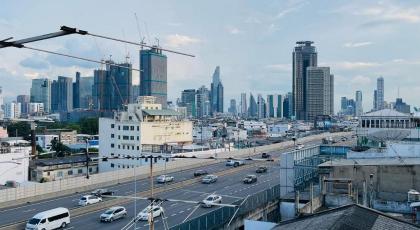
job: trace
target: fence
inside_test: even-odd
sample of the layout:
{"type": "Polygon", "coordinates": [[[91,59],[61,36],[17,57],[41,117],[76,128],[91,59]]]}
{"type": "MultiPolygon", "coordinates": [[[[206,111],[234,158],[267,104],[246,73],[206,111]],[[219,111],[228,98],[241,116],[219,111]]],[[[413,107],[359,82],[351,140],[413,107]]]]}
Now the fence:
{"type": "MultiPolygon", "coordinates": [[[[118,183],[123,183],[134,179],[134,169],[123,169],[114,171],[91,175],[89,179],[82,177],[69,178],[50,182],[35,184],[24,185],[20,187],[0,190],[0,207],[4,207],[21,203],[51,198],[94,189],[99,187],[112,185],[118,183]]],[[[154,167],[154,173],[158,174],[164,172],[168,173],[195,168],[219,162],[214,160],[190,159],[179,159],[167,163],[165,168],[163,164],[156,164],[154,167]]],[[[282,143],[237,150],[228,152],[218,153],[217,157],[246,157],[256,153],[267,152],[289,147],[293,145],[293,141],[287,141],[282,143]]],[[[344,135],[341,133],[335,133],[333,134],[325,133],[323,134],[305,137],[301,139],[302,142],[320,140],[327,136],[333,136],[344,135]]],[[[137,179],[143,179],[148,177],[150,169],[146,166],[142,166],[135,169],[137,179]]]]}
{"type": "MultiPolygon", "coordinates": [[[[179,224],[170,228],[170,230],[185,230],[208,229],[215,229],[224,228],[229,222],[232,218],[237,208],[227,207],[222,207],[215,210],[190,220],[184,223],[179,224]]],[[[269,188],[263,191],[254,194],[248,197],[244,203],[240,206],[235,218],[243,216],[250,212],[259,208],[263,207],[270,202],[274,201],[280,197],[280,185],[276,185],[269,188]]],[[[242,203],[244,199],[234,201],[234,204],[238,205],[242,203]]]]}

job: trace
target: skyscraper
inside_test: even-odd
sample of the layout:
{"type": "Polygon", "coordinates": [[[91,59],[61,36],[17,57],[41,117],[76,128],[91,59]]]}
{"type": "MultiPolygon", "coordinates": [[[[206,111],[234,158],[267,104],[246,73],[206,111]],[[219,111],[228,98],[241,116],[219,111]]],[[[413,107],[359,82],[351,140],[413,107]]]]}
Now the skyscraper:
{"type": "Polygon", "coordinates": [[[196,115],[196,103],[195,105],[196,90],[194,89],[186,89],[182,91],[181,96],[181,104],[187,108],[187,116],[190,117],[195,117],[196,115]]]}
{"type": "Polygon", "coordinates": [[[348,104],[348,100],[347,97],[341,97],[341,112],[344,114],[346,114],[348,104]]]}
{"type": "Polygon", "coordinates": [[[94,83],[92,89],[92,93],[94,108],[102,111],[123,110],[125,104],[131,103],[132,99],[132,72],[130,63],[122,63],[115,66],[107,65],[106,70],[94,70],[94,83]],[[119,66],[125,66],[125,68],[119,66]]]}
{"type": "Polygon", "coordinates": [[[17,98],[17,103],[20,103],[21,105],[21,114],[26,115],[28,114],[28,108],[30,100],[30,96],[28,95],[18,95],[17,98]]]}
{"type": "Polygon", "coordinates": [[[289,119],[292,118],[293,112],[293,96],[292,92],[288,92],[285,96],[283,102],[283,117],[285,117],[289,119]]]}
{"type": "Polygon", "coordinates": [[[256,118],[257,116],[257,103],[253,95],[252,94],[251,92],[250,95],[250,99],[249,99],[250,101],[248,111],[248,116],[252,118],[256,118]]]}
{"type": "Polygon", "coordinates": [[[92,89],[94,82],[94,77],[81,77],[79,72],[76,72],[76,80],[73,84],[73,108],[91,109],[93,103],[92,94],[92,89]]]}
{"type": "Polygon", "coordinates": [[[0,85],[0,119],[3,119],[4,113],[4,102],[2,88],[0,85]]]}
{"type": "Polygon", "coordinates": [[[44,112],[49,113],[51,109],[51,82],[49,79],[45,78],[40,78],[42,79],[32,79],[32,84],[30,92],[30,101],[32,102],[39,103],[43,103],[44,105],[44,112]]]}
{"type": "Polygon", "coordinates": [[[334,91],[333,87],[334,83],[333,79],[335,78],[330,73],[330,67],[307,67],[307,79],[306,88],[307,94],[306,107],[306,111],[305,120],[314,120],[317,115],[332,115],[334,110],[333,111],[333,106],[334,91]]]}
{"type": "Polygon", "coordinates": [[[274,115],[278,118],[283,118],[283,109],[284,111],[283,104],[283,100],[284,100],[283,96],[279,94],[280,95],[276,95],[277,100],[274,100],[276,107],[276,115],[274,115]]]}
{"type": "Polygon", "coordinates": [[[132,88],[132,100],[130,100],[134,103],[135,103],[140,95],[140,85],[133,85],[132,88]]]}
{"type": "Polygon", "coordinates": [[[230,102],[230,106],[228,110],[228,112],[235,116],[237,116],[236,101],[235,99],[231,99],[230,102]]]}
{"type": "Polygon", "coordinates": [[[266,103],[267,107],[266,110],[266,116],[269,117],[275,117],[279,118],[283,117],[283,99],[282,95],[275,94],[273,95],[267,95],[267,99],[266,103]]]}
{"type": "Polygon", "coordinates": [[[379,110],[384,109],[385,104],[384,101],[384,79],[383,77],[379,77],[377,80],[376,98],[376,105],[375,110],[379,110]]]}
{"type": "Polygon", "coordinates": [[[312,46],[313,42],[311,41],[297,41],[294,49],[293,56],[293,113],[296,117],[296,119],[300,120],[305,119],[307,108],[306,109],[307,93],[306,89],[307,87],[307,68],[317,66],[317,54],[315,46],[312,46]]]}
{"type": "Polygon", "coordinates": [[[258,93],[257,100],[257,115],[258,119],[260,119],[265,118],[266,114],[265,112],[266,110],[266,106],[265,101],[260,93],[259,95],[258,93]]]}
{"type": "Polygon", "coordinates": [[[395,104],[395,110],[396,110],[400,112],[409,114],[410,112],[410,105],[409,105],[404,102],[403,102],[402,98],[397,98],[395,104]]]}
{"type": "Polygon", "coordinates": [[[357,92],[356,90],[356,94],[355,96],[356,100],[355,105],[355,116],[359,117],[363,114],[363,110],[362,95],[362,91],[358,90],[357,92]]]}
{"type": "Polygon", "coordinates": [[[154,96],[157,98],[156,103],[162,104],[162,108],[167,108],[167,56],[163,54],[160,48],[156,46],[147,50],[140,50],[140,70],[142,70],[140,73],[140,96],[154,96]]]}
{"type": "Polygon", "coordinates": [[[6,103],[4,106],[5,111],[4,112],[4,117],[10,119],[15,119],[20,118],[21,114],[21,104],[19,103],[13,102],[9,102],[11,103],[6,103]]]}
{"type": "Polygon", "coordinates": [[[210,114],[211,107],[210,102],[210,92],[204,85],[197,90],[195,97],[196,113],[198,118],[201,118],[209,116],[210,114]]]}
{"type": "Polygon", "coordinates": [[[247,114],[248,109],[247,104],[247,100],[246,93],[241,93],[240,109],[241,117],[243,117],[244,118],[248,116],[248,112],[247,114]]]}
{"type": "Polygon", "coordinates": [[[72,78],[69,77],[59,76],[58,79],[53,81],[51,87],[51,110],[54,112],[60,112],[71,111],[73,108],[73,87],[72,78]]]}
{"type": "Polygon", "coordinates": [[[220,78],[220,68],[221,67],[217,66],[213,74],[211,86],[211,104],[212,114],[219,113],[223,113],[224,91],[223,86],[223,85],[220,78]]]}

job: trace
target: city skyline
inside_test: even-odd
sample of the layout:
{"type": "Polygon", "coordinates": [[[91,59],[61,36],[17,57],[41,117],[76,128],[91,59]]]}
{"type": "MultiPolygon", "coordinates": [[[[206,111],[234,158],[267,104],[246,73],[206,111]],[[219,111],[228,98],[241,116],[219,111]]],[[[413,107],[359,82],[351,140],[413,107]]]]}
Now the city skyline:
{"type": "MultiPolygon", "coordinates": [[[[129,1],[133,6],[131,12],[117,13],[124,22],[124,26],[110,18],[102,18],[93,10],[98,4],[94,2],[86,4],[81,8],[82,1],[75,1],[58,5],[50,1],[35,3],[27,1],[28,8],[36,4],[38,11],[20,15],[21,6],[16,3],[9,3],[1,9],[0,30],[2,34],[21,38],[37,34],[41,31],[50,32],[57,30],[63,24],[72,25],[95,32],[102,33],[135,41],[139,39],[134,13],[139,16],[141,31],[149,44],[157,43],[153,37],[158,37],[162,46],[196,54],[197,58],[191,59],[168,54],[168,88],[169,99],[174,102],[184,88],[196,88],[201,85],[208,85],[213,67],[219,64],[223,69],[225,93],[225,98],[234,98],[238,100],[241,92],[250,92],[266,94],[289,92],[292,86],[290,80],[292,73],[290,53],[295,42],[301,40],[314,40],[322,54],[319,66],[330,66],[336,78],[335,102],[342,96],[353,97],[355,91],[359,89],[364,92],[363,106],[367,112],[372,106],[373,89],[377,77],[383,76],[387,83],[385,87],[385,101],[394,101],[397,96],[397,85],[400,89],[401,97],[411,105],[419,104],[416,95],[409,92],[417,92],[419,83],[414,77],[420,64],[420,57],[412,46],[418,38],[418,23],[420,23],[420,13],[414,9],[419,8],[419,3],[410,1],[406,2],[396,1],[374,2],[354,1],[345,4],[323,1],[314,2],[298,1],[269,1],[263,6],[257,3],[241,4],[235,1],[229,3],[222,9],[218,9],[218,2],[188,2],[177,4],[165,1],[137,3],[129,1]],[[203,7],[226,17],[223,21],[206,12],[198,20],[191,9],[203,7]],[[80,10],[79,17],[59,14],[61,7],[80,10]],[[45,14],[47,9],[51,17],[60,18],[59,22],[42,19],[37,14],[45,14]],[[315,18],[312,22],[299,29],[304,16],[315,18]],[[158,19],[151,14],[153,6],[162,9],[158,19]],[[42,29],[31,24],[44,24],[42,29]],[[235,85],[240,79],[242,88],[235,85]],[[146,24],[150,35],[146,35],[146,24]],[[239,10],[244,13],[236,14],[239,10]]],[[[7,101],[19,94],[29,94],[30,80],[36,77],[46,77],[53,80],[60,75],[74,78],[74,73],[79,70],[83,76],[92,76],[97,65],[31,52],[9,48],[4,50],[0,63],[0,80],[9,84],[18,91],[3,90],[7,101]]],[[[128,51],[133,66],[138,66],[137,48],[118,44],[92,40],[73,36],[38,43],[39,47],[99,59],[111,56],[117,62],[123,62],[128,51]]],[[[101,14],[114,13],[112,3],[101,14]]],[[[133,83],[138,85],[138,73],[133,73],[133,83]]],[[[338,111],[339,106],[336,102],[334,110],[338,111]]],[[[226,109],[228,101],[224,100],[226,109]]]]}

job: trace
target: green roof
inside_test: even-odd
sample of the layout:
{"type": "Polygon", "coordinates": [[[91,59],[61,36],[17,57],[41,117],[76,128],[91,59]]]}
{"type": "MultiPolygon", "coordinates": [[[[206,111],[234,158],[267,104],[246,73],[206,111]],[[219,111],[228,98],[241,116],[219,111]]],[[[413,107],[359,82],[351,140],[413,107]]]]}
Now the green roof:
{"type": "Polygon", "coordinates": [[[156,116],[177,116],[181,115],[181,114],[173,110],[167,109],[158,110],[146,109],[141,110],[147,115],[156,116]]]}

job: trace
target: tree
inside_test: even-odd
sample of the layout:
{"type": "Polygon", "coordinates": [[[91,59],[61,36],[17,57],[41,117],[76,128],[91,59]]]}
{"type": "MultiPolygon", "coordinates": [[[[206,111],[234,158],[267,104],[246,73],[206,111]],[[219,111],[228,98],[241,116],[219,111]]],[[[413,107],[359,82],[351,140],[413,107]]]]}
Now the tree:
{"type": "Polygon", "coordinates": [[[79,123],[81,133],[86,134],[92,135],[96,135],[98,134],[99,126],[99,122],[98,118],[82,118],[79,123]]]}
{"type": "Polygon", "coordinates": [[[30,124],[27,122],[12,122],[14,123],[9,123],[7,126],[8,135],[11,137],[15,137],[17,133],[17,136],[22,137],[27,140],[31,139],[30,138],[30,132],[31,132],[30,128],[30,124]]]}

